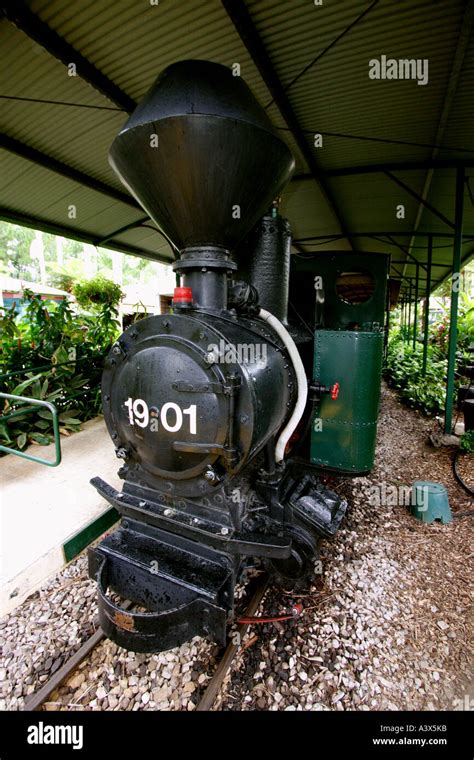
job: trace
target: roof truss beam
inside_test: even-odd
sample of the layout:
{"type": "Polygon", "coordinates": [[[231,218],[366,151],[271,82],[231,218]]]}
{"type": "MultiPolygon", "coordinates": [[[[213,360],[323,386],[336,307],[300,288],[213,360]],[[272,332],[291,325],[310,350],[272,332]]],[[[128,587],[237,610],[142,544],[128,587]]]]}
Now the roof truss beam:
{"type": "MultiPolygon", "coordinates": [[[[432,262],[431,263],[431,267],[436,267],[452,269],[452,265],[444,263],[432,262]]],[[[405,264],[407,260],[392,260],[391,264],[405,264]]],[[[429,263],[427,261],[425,262],[420,262],[420,264],[424,263],[425,264],[429,263]]]]}
{"type": "Polygon", "coordinates": [[[95,233],[81,231],[69,226],[52,223],[42,218],[29,216],[4,207],[0,207],[0,220],[38,230],[55,235],[62,236],[77,240],[84,243],[89,243],[95,246],[99,246],[113,250],[168,264],[172,262],[170,258],[160,254],[151,253],[143,249],[127,244],[102,242],[100,238],[95,233]]]}
{"type": "Polygon", "coordinates": [[[317,162],[299,122],[266,50],[247,9],[242,0],[221,0],[223,6],[270,92],[276,105],[293,135],[310,170],[312,179],[315,180],[326,201],[336,218],[345,238],[352,244],[346,225],[330,188],[323,178],[317,162]]]}
{"type": "MultiPolygon", "coordinates": [[[[372,173],[377,173],[415,171],[421,171],[429,169],[456,169],[462,167],[466,169],[470,168],[474,168],[474,159],[469,159],[430,159],[422,161],[393,162],[389,162],[378,164],[370,164],[359,166],[340,167],[336,169],[321,171],[322,176],[329,178],[355,176],[372,173]]],[[[312,175],[308,173],[301,173],[293,176],[292,181],[306,181],[312,179],[312,175]]]]}
{"type": "Polygon", "coordinates": [[[14,24],[22,31],[65,65],[75,64],[76,70],[78,75],[109,100],[125,111],[131,113],[137,105],[135,101],[98,69],[86,58],[52,29],[27,7],[25,3],[20,0],[3,0],[2,9],[6,18],[14,24]]]}
{"type": "Polygon", "coordinates": [[[128,231],[134,229],[143,225],[150,220],[148,217],[145,217],[121,227],[115,230],[99,240],[98,239],[97,245],[102,245],[115,237],[128,231]]]}
{"type": "Polygon", "coordinates": [[[423,207],[427,209],[447,225],[453,229],[454,229],[454,223],[427,201],[424,195],[420,195],[409,186],[389,171],[385,171],[385,175],[393,182],[419,202],[423,207]]]}
{"type": "MultiPolygon", "coordinates": [[[[472,28],[474,15],[474,0],[467,0],[453,62],[437,127],[434,144],[439,145],[442,141],[451,110],[453,101],[456,93],[464,59],[468,44],[472,28]]],[[[426,201],[428,197],[434,173],[431,167],[427,172],[425,179],[421,197],[416,216],[414,226],[417,230],[421,222],[426,201]]],[[[439,148],[434,148],[431,158],[436,159],[439,152],[439,148]]],[[[409,245],[409,250],[411,250],[414,241],[413,237],[409,245]]]]}
{"type": "MultiPolygon", "coordinates": [[[[409,230],[405,231],[387,231],[382,231],[351,232],[351,237],[358,238],[362,237],[372,238],[376,236],[409,237],[413,235],[417,237],[424,237],[428,238],[431,234],[435,238],[447,238],[452,239],[454,236],[454,232],[450,233],[446,232],[430,232],[409,230]]],[[[293,242],[304,243],[323,240],[331,243],[342,237],[342,235],[336,236],[331,236],[331,240],[328,241],[328,235],[318,235],[299,238],[293,242]]],[[[466,232],[462,234],[466,242],[470,242],[466,239],[470,238],[474,239],[474,232],[466,232]]]]}
{"type": "Polygon", "coordinates": [[[131,196],[116,189],[98,180],[91,177],[87,174],[68,165],[16,139],[4,134],[0,134],[0,147],[33,163],[74,181],[89,188],[142,211],[141,208],[131,196]]]}
{"type": "MultiPolygon", "coordinates": [[[[414,263],[416,265],[420,264],[420,263],[404,246],[400,244],[388,235],[385,236],[389,239],[388,243],[398,248],[401,252],[406,254],[406,256],[410,258],[414,263]]],[[[422,268],[426,269],[425,265],[421,263],[422,268]]]]}

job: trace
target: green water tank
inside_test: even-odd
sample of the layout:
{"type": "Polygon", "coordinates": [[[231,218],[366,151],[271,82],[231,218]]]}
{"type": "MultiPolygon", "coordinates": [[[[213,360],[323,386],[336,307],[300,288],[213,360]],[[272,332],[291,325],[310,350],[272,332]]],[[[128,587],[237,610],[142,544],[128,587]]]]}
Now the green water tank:
{"type": "Polygon", "coordinates": [[[379,332],[322,329],[315,332],[313,378],[316,383],[329,387],[339,382],[339,394],[334,401],[329,394],[322,394],[320,402],[316,404],[311,433],[311,462],[328,469],[355,474],[369,472],[374,463],[383,351],[383,334],[379,332]]]}

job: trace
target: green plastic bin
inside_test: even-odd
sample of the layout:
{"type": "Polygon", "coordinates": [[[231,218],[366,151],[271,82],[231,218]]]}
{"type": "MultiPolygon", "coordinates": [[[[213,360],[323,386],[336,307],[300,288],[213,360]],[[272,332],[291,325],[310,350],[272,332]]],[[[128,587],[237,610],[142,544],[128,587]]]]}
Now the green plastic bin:
{"type": "Polygon", "coordinates": [[[418,519],[426,523],[431,523],[435,521],[439,521],[443,524],[449,523],[452,519],[452,514],[449,505],[448,493],[446,487],[439,483],[427,481],[415,481],[412,486],[412,494],[411,513],[418,519]]]}

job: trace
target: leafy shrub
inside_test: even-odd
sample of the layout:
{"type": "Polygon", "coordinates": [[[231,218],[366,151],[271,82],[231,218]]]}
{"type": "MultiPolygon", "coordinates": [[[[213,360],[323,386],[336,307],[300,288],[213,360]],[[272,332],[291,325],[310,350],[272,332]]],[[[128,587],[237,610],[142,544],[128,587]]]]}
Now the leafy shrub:
{"type": "Polygon", "coordinates": [[[76,278],[72,275],[65,272],[59,272],[50,276],[50,282],[54,287],[72,294],[74,287],[76,284],[76,278]]]}
{"type": "MultiPolygon", "coordinates": [[[[460,293],[458,309],[457,340],[457,349],[459,354],[463,357],[467,357],[469,352],[470,347],[474,341],[474,303],[467,293],[460,293]]],[[[430,343],[444,355],[447,355],[449,338],[450,311],[446,310],[430,328],[430,343]]]]}
{"type": "MultiPolygon", "coordinates": [[[[109,304],[103,304],[94,316],[75,314],[69,301],[45,301],[26,289],[23,295],[26,307],[20,317],[12,310],[0,312],[0,391],[29,398],[46,400],[55,404],[60,414],[60,431],[64,436],[79,429],[81,422],[96,416],[101,407],[100,380],[104,356],[120,330],[115,309],[109,304]],[[16,373],[9,377],[4,377],[10,373],[16,373]]],[[[0,419],[0,444],[22,449],[29,443],[47,444],[51,441],[52,421],[50,412],[44,408],[21,414],[24,404],[8,400],[0,400],[0,411],[4,416],[14,412],[20,413],[9,419],[0,419]]]]}
{"type": "Polygon", "coordinates": [[[431,348],[429,350],[426,375],[422,376],[422,367],[423,347],[417,344],[414,349],[410,344],[404,343],[399,334],[391,338],[389,343],[385,365],[385,374],[389,383],[398,390],[401,397],[410,407],[420,409],[424,414],[434,415],[443,409],[445,401],[445,388],[446,360],[431,348]]]}
{"type": "Polygon", "coordinates": [[[463,434],[461,438],[460,444],[460,448],[463,452],[468,453],[474,453],[474,429],[463,434]]]}
{"type": "MultiPolygon", "coordinates": [[[[420,409],[425,414],[436,414],[445,407],[445,393],[450,317],[450,311],[447,307],[441,316],[429,327],[428,343],[428,357],[426,375],[422,376],[422,364],[423,348],[420,342],[413,347],[407,341],[412,333],[412,328],[398,326],[391,330],[385,366],[385,374],[389,383],[398,390],[401,397],[409,406],[420,409]]],[[[472,362],[471,352],[474,341],[474,302],[466,292],[461,292],[459,296],[457,342],[457,371],[462,373],[467,365],[472,362]]]]}

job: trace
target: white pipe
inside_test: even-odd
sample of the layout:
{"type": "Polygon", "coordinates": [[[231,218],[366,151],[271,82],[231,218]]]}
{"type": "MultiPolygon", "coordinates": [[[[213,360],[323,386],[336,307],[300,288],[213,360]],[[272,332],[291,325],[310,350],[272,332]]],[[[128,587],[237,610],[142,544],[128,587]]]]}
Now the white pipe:
{"type": "Polygon", "coordinates": [[[260,309],[259,317],[267,322],[275,331],[281,339],[285,346],[288,352],[296,374],[297,384],[297,399],[291,417],[280,435],[276,444],[275,451],[275,459],[277,463],[283,461],[286,446],[302,417],[306,404],[308,392],[307,382],[305,370],[299,353],[291,336],[281,322],[273,315],[264,309],[260,309]]]}

